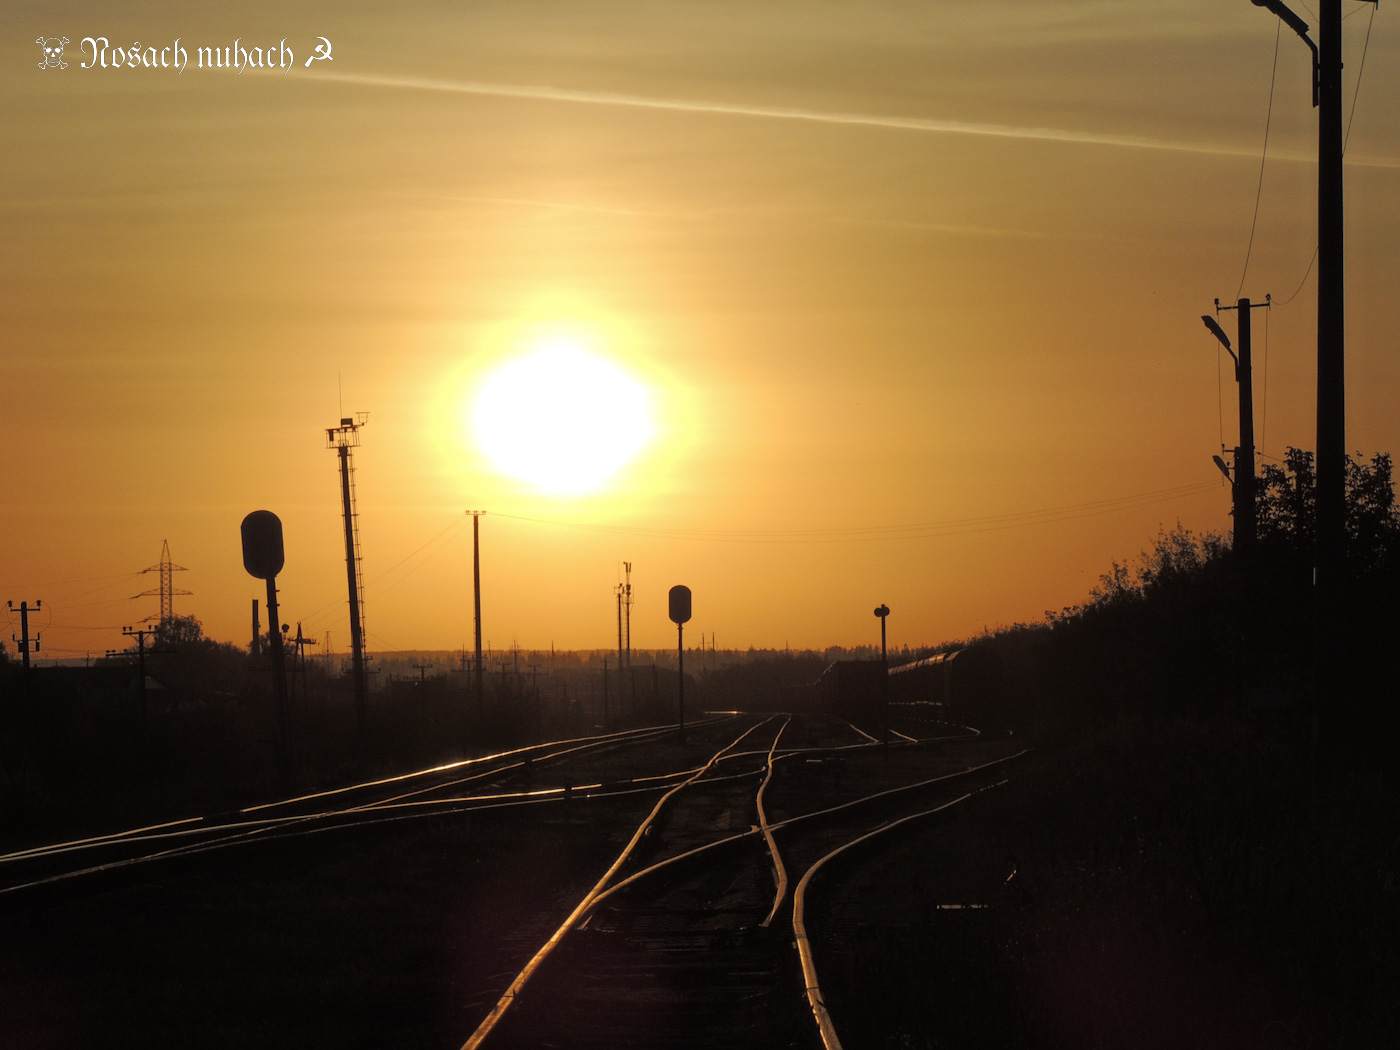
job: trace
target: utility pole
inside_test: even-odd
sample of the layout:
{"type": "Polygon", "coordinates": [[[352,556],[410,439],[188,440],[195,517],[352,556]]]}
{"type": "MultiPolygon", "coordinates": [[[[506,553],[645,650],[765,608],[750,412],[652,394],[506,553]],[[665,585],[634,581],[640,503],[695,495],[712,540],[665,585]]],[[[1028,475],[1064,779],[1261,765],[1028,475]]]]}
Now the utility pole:
{"type": "Polygon", "coordinates": [[[479,710],[484,703],[484,687],[483,672],[480,571],[479,517],[486,512],[478,510],[467,510],[473,519],[473,577],[474,599],[475,651],[475,701],[479,710]]]}
{"type": "Polygon", "coordinates": [[[1275,14],[1304,40],[1314,55],[1314,103],[1318,108],[1318,241],[1316,542],[1314,564],[1314,642],[1313,725],[1315,757],[1329,764],[1341,739],[1336,707],[1345,701],[1345,616],[1346,496],[1345,346],[1342,5],[1341,0],[1319,0],[1319,40],[1315,45],[1308,35],[1308,25],[1278,0],[1251,0],[1275,14]]]}
{"type": "Polygon", "coordinates": [[[302,623],[298,620],[296,635],[294,642],[295,652],[293,667],[293,687],[297,673],[301,674],[303,703],[305,707],[309,703],[309,692],[307,678],[307,665],[304,651],[306,647],[316,645],[316,639],[304,637],[302,623]]]}
{"type": "Polygon", "coordinates": [[[363,633],[364,603],[357,515],[355,506],[351,449],[359,445],[358,429],[366,424],[368,412],[360,412],[354,418],[342,417],[339,426],[327,429],[327,447],[337,449],[340,466],[352,656],[352,676],[358,726],[362,734],[367,725],[367,684],[363,633]]]}
{"type": "Polygon", "coordinates": [[[1331,764],[1340,741],[1337,707],[1346,702],[1345,610],[1346,507],[1345,484],[1346,452],[1345,347],[1342,14],[1342,0],[1320,0],[1319,63],[1318,310],[1316,532],[1314,616],[1314,724],[1323,763],[1331,764]]]}
{"type": "Polygon", "coordinates": [[[1235,306],[1221,306],[1220,301],[1215,299],[1216,312],[1237,310],[1238,355],[1221,327],[1208,315],[1202,315],[1202,319],[1235,362],[1235,374],[1238,388],[1239,442],[1234,451],[1234,473],[1231,479],[1233,492],[1233,545],[1239,560],[1249,560],[1257,538],[1257,488],[1256,484],[1252,389],[1251,309],[1271,307],[1271,296],[1267,295],[1264,303],[1253,303],[1247,298],[1240,298],[1235,306]]]}
{"type": "Polygon", "coordinates": [[[618,653],[618,664],[619,675],[621,675],[624,664],[623,609],[624,593],[624,585],[620,583],[615,586],[617,613],[618,653]]]}
{"type": "Polygon", "coordinates": [[[889,739],[888,726],[888,670],[886,636],[886,624],[887,618],[890,613],[888,606],[883,603],[874,610],[874,615],[880,619],[881,635],[881,731],[882,747],[887,748],[889,739]]]}
{"type": "MultiPolygon", "coordinates": [[[[25,601],[21,602],[19,608],[21,616],[21,637],[16,639],[12,633],[12,641],[16,642],[22,657],[22,669],[27,683],[30,664],[30,657],[31,647],[28,626],[28,612],[33,611],[39,611],[41,607],[41,601],[37,599],[32,607],[25,601]]],[[[38,652],[40,648],[41,635],[36,633],[33,642],[33,651],[38,652]]],[[[12,612],[15,608],[14,603],[10,600],[6,605],[12,612]]]]}
{"type": "Polygon", "coordinates": [[[632,590],[630,582],[630,575],[632,568],[632,562],[623,562],[624,574],[625,578],[624,583],[623,610],[624,610],[626,667],[631,670],[630,617],[630,611],[633,603],[632,590]]]}
{"type": "Polygon", "coordinates": [[[250,647],[250,654],[255,657],[260,654],[261,647],[259,609],[259,601],[256,597],[251,602],[251,627],[252,635],[250,647]]]}
{"type": "Polygon", "coordinates": [[[537,683],[537,671],[540,665],[531,661],[528,665],[530,673],[531,690],[533,699],[534,717],[534,727],[536,738],[540,738],[542,731],[541,703],[539,689],[537,683]]]}
{"type": "Polygon", "coordinates": [[[157,631],[150,629],[134,629],[127,625],[123,629],[123,635],[129,637],[136,637],[138,646],[138,671],[140,706],[143,732],[148,729],[148,714],[145,658],[148,654],[173,652],[172,649],[146,649],[146,637],[150,635],[154,636],[157,631]]]}

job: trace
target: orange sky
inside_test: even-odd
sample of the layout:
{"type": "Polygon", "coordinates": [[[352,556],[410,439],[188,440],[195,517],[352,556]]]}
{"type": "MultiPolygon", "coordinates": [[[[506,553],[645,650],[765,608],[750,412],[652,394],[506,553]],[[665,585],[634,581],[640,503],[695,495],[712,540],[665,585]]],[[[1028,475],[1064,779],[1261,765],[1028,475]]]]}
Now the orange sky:
{"type": "MultiPolygon", "coordinates": [[[[696,594],[693,625],[724,647],[859,644],[879,638],[873,606],[888,603],[891,644],[933,644],[1079,602],[1113,559],[1133,558],[1165,525],[1227,531],[1229,495],[1209,459],[1233,439],[1235,388],[1198,316],[1239,290],[1259,178],[1277,22],[1244,0],[1135,3],[495,3],[313,4],[142,4],[132,15],[95,3],[28,5],[6,20],[0,76],[0,330],[7,457],[0,523],[0,600],[44,600],[42,656],[98,654],[157,607],[145,575],[167,538],[189,596],[175,599],[216,637],[247,644],[249,600],[262,590],[242,569],[237,525],[248,510],[270,508],[284,519],[283,618],[348,646],[336,462],[323,433],[344,412],[371,412],[356,459],[371,649],[453,648],[471,638],[469,508],[483,508],[485,636],[497,647],[604,647],[615,643],[614,588],[623,559],[634,563],[634,645],[672,645],[664,592],[682,581],[696,594]],[[577,332],[650,389],[658,434],[646,452],[599,494],[560,500],[499,475],[476,448],[463,415],[489,370],[558,328],[577,332]],[[86,36],[188,50],[188,69],[84,69],[86,36]],[[234,43],[293,49],[289,71],[196,69],[196,47],[234,43]],[[67,36],[66,68],[41,68],[36,36],[67,36]],[[319,35],[331,40],[333,59],[305,64],[319,35]]],[[[1395,342],[1400,303],[1400,29],[1389,9],[1346,4],[1347,102],[1367,53],[1347,154],[1349,446],[1367,453],[1400,450],[1395,342]]],[[[1284,29],[1257,228],[1243,294],[1281,304],[1256,322],[1256,421],[1267,456],[1313,443],[1315,274],[1296,293],[1314,247],[1315,124],[1306,47],[1284,29]]]]}

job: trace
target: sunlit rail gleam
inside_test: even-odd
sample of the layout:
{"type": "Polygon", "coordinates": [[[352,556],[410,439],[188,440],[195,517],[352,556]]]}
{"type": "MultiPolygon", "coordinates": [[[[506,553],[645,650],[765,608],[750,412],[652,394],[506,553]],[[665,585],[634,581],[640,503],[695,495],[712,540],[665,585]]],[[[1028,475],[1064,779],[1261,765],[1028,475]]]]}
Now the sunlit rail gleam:
{"type": "MultiPolygon", "coordinates": [[[[802,968],[805,994],[819,1031],[825,1050],[843,1050],[819,983],[814,956],[805,921],[806,897],[813,878],[827,862],[840,855],[870,842],[893,830],[942,812],[972,797],[979,792],[968,792],[948,802],[891,822],[838,846],[811,865],[800,881],[794,895],[793,928],[802,968]]],[[[1002,781],[992,787],[1006,783],[1002,781]]]]}
{"type": "MultiPolygon", "coordinates": [[[[540,764],[579,753],[649,740],[675,731],[672,727],[662,726],[544,743],[300,796],[247,807],[229,815],[232,819],[213,821],[200,816],[20,850],[0,856],[0,868],[72,854],[95,853],[174,842],[183,844],[53,873],[0,887],[2,894],[160,860],[166,860],[269,838],[285,837],[293,827],[308,832],[322,828],[325,824],[403,804],[405,800],[484,779],[498,778],[522,767],[526,758],[535,758],[540,764]],[[361,793],[468,768],[475,769],[489,767],[467,776],[443,780],[396,795],[373,797],[354,806],[272,816],[274,810],[361,793]]],[[[533,798],[523,793],[502,800],[488,796],[442,798],[434,806],[434,812],[553,800],[563,793],[560,789],[533,798]]],[[[679,773],[656,777],[657,782],[674,781],[679,773]]],[[[389,818],[377,816],[357,823],[380,823],[389,818]]],[[[603,785],[580,785],[578,791],[598,790],[603,785]]]]}
{"type": "Polygon", "coordinates": [[[668,802],[679,792],[702,777],[724,755],[729,752],[760,726],[756,725],[744,731],[740,736],[711,756],[703,767],[660,799],[638,827],[627,844],[609,868],[513,981],[487,1016],[463,1045],[462,1050],[476,1050],[497,1025],[518,996],[525,985],[563,938],[591,908],[594,900],[604,889],[635,849],[649,828],[668,802]]]}

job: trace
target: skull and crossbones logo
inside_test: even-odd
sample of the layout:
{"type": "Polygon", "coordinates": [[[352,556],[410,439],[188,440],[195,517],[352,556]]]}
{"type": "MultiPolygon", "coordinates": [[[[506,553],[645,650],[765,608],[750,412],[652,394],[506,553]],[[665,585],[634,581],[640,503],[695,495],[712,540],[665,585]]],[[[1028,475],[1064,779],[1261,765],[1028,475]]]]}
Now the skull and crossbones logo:
{"type": "Polygon", "coordinates": [[[59,68],[67,68],[67,63],[62,59],[64,47],[69,41],[68,37],[54,38],[40,38],[36,41],[43,48],[45,55],[45,60],[39,63],[39,68],[54,67],[59,68]]]}

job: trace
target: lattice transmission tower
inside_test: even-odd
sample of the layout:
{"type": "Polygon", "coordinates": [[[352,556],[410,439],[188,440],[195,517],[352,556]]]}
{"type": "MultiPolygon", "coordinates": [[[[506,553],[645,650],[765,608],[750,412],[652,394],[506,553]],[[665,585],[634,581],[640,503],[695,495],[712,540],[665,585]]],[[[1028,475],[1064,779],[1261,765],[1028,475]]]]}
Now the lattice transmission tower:
{"type": "Polygon", "coordinates": [[[143,622],[156,622],[163,627],[168,626],[173,618],[173,599],[175,595],[189,596],[194,592],[173,587],[173,573],[177,571],[188,571],[185,567],[173,564],[170,555],[168,541],[164,539],[160,561],[156,564],[140,571],[142,574],[155,572],[159,574],[159,587],[142,592],[134,597],[160,596],[160,610],[158,616],[147,616],[143,622]]]}

